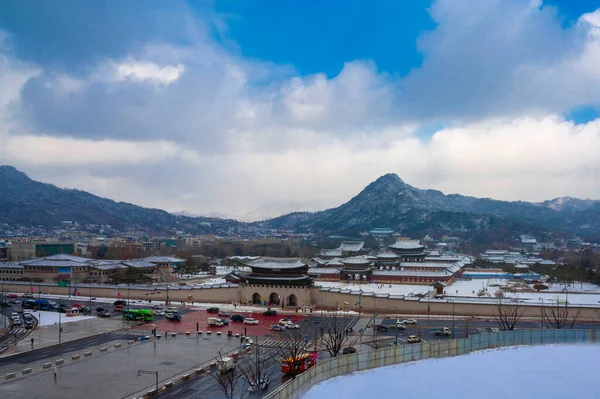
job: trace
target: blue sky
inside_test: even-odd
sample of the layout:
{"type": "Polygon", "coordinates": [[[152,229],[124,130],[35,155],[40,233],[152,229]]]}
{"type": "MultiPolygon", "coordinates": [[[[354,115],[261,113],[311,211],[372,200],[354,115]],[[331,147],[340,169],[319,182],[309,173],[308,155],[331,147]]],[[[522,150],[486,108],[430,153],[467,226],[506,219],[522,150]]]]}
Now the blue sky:
{"type": "Polygon", "coordinates": [[[0,151],[0,163],[13,164],[39,179],[60,185],[85,189],[101,195],[174,211],[213,212],[253,219],[299,209],[314,210],[339,204],[383,173],[395,172],[414,186],[503,199],[541,200],[562,195],[598,197],[600,166],[590,152],[599,146],[600,96],[600,10],[600,1],[525,0],[303,1],[186,1],[131,0],[126,2],[65,0],[55,3],[39,0],[23,0],[0,3],[0,139],[8,144],[0,151]],[[194,188],[184,196],[173,196],[190,177],[172,178],[182,170],[191,170],[194,188]],[[240,189],[256,193],[244,198],[229,194],[240,189]]]}

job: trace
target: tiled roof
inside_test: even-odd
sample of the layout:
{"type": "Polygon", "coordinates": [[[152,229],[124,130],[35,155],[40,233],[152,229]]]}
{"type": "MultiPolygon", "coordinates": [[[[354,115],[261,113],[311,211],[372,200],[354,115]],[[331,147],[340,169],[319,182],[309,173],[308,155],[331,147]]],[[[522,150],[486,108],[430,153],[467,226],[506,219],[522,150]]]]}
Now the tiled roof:
{"type": "Polygon", "coordinates": [[[362,250],[364,246],[364,241],[343,241],[340,246],[339,249],[342,251],[353,252],[357,252],[362,250]]]}
{"type": "Polygon", "coordinates": [[[70,260],[57,260],[39,259],[34,260],[20,263],[25,266],[46,267],[87,267],[91,266],[88,263],[78,262],[70,260]]]}
{"type": "Polygon", "coordinates": [[[341,249],[337,248],[335,249],[321,249],[320,252],[320,256],[333,257],[340,257],[342,256],[342,252],[341,249]]]}
{"type": "Polygon", "coordinates": [[[165,256],[150,256],[148,257],[143,259],[144,261],[154,263],[175,263],[184,262],[185,260],[186,259],[175,258],[177,257],[165,256]]]}
{"type": "Polygon", "coordinates": [[[23,265],[21,265],[15,262],[0,262],[0,269],[23,269],[23,265]]]}
{"type": "Polygon", "coordinates": [[[357,265],[366,264],[370,263],[370,260],[363,256],[356,256],[354,257],[344,258],[340,259],[340,263],[341,262],[345,265],[357,265]]]}
{"type": "Polygon", "coordinates": [[[254,268],[275,269],[291,269],[303,267],[307,267],[307,264],[301,260],[297,258],[286,258],[266,257],[262,257],[256,260],[244,262],[243,261],[244,265],[254,268]]]}
{"type": "Polygon", "coordinates": [[[379,259],[397,259],[399,255],[398,255],[394,253],[384,252],[386,253],[381,253],[376,256],[379,259]]]}
{"type": "Polygon", "coordinates": [[[156,264],[145,260],[127,260],[120,262],[124,265],[128,267],[139,268],[151,268],[156,267],[156,264]]]}
{"type": "Polygon", "coordinates": [[[340,270],[336,268],[311,268],[310,270],[309,268],[308,274],[339,274],[340,270]]]}
{"type": "Polygon", "coordinates": [[[429,277],[448,277],[453,274],[445,270],[443,271],[411,271],[399,270],[401,271],[395,270],[375,270],[371,273],[374,275],[402,276],[429,277]]]}
{"type": "Polygon", "coordinates": [[[412,249],[417,250],[421,250],[425,248],[425,247],[421,245],[419,240],[400,240],[395,243],[387,246],[390,248],[395,249],[399,249],[410,250],[412,249]]]}

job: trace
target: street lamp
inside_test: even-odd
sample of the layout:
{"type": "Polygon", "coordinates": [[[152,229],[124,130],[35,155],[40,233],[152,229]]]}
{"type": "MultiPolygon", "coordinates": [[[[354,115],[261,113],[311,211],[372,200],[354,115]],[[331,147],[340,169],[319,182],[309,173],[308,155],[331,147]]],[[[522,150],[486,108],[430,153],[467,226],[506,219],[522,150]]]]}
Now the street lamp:
{"type": "Polygon", "coordinates": [[[394,345],[397,346],[398,344],[398,322],[398,307],[396,306],[390,306],[390,308],[395,308],[395,338],[394,345]]]}
{"type": "Polygon", "coordinates": [[[453,312],[452,315],[452,339],[454,339],[455,321],[455,301],[453,297],[452,302],[453,306],[452,307],[453,312]]]}
{"type": "Polygon", "coordinates": [[[138,370],[137,373],[138,377],[139,376],[143,374],[155,374],[156,379],[155,388],[156,391],[155,396],[158,397],[159,390],[158,387],[158,371],[148,370],[138,370]]]}

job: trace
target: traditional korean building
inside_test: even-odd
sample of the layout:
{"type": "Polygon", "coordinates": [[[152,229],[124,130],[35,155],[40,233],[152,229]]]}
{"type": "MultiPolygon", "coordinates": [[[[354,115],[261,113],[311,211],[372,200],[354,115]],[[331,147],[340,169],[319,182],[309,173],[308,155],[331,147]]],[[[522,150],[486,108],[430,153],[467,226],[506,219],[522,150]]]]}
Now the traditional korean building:
{"type": "Polygon", "coordinates": [[[372,271],[371,268],[372,263],[370,259],[364,256],[357,256],[355,257],[343,258],[339,261],[344,265],[340,269],[340,276],[342,280],[349,280],[366,281],[369,283],[372,271]]]}
{"type": "Polygon", "coordinates": [[[423,262],[426,256],[425,251],[425,246],[420,244],[419,240],[414,240],[400,239],[395,243],[388,246],[389,249],[398,255],[400,262],[423,262]]]}
{"type": "Polygon", "coordinates": [[[302,286],[306,287],[312,285],[312,279],[308,275],[308,264],[297,258],[289,258],[261,257],[261,258],[244,262],[244,266],[252,268],[250,273],[238,272],[234,272],[227,276],[227,280],[246,284],[257,285],[282,286],[302,286]]]}

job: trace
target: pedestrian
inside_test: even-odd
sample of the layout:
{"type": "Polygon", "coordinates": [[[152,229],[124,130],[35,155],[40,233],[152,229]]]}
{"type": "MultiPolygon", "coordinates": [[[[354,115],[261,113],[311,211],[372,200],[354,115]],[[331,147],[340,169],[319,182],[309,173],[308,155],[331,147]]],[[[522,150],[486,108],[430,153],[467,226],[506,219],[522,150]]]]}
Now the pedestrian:
{"type": "Polygon", "coordinates": [[[237,307],[237,303],[234,303],[234,309],[238,308],[237,307]]]}
{"type": "Polygon", "coordinates": [[[53,370],[54,374],[54,381],[57,382],[57,369],[55,365],[53,370]]]}
{"type": "Polygon", "coordinates": [[[165,331],[164,335],[165,337],[166,340],[168,334],[166,330],[165,331]]]}
{"type": "Polygon", "coordinates": [[[32,336],[31,341],[31,347],[33,350],[34,343],[34,339],[32,336]]]}
{"type": "Polygon", "coordinates": [[[14,339],[15,337],[16,339],[18,334],[16,330],[14,333],[14,339]]]}

